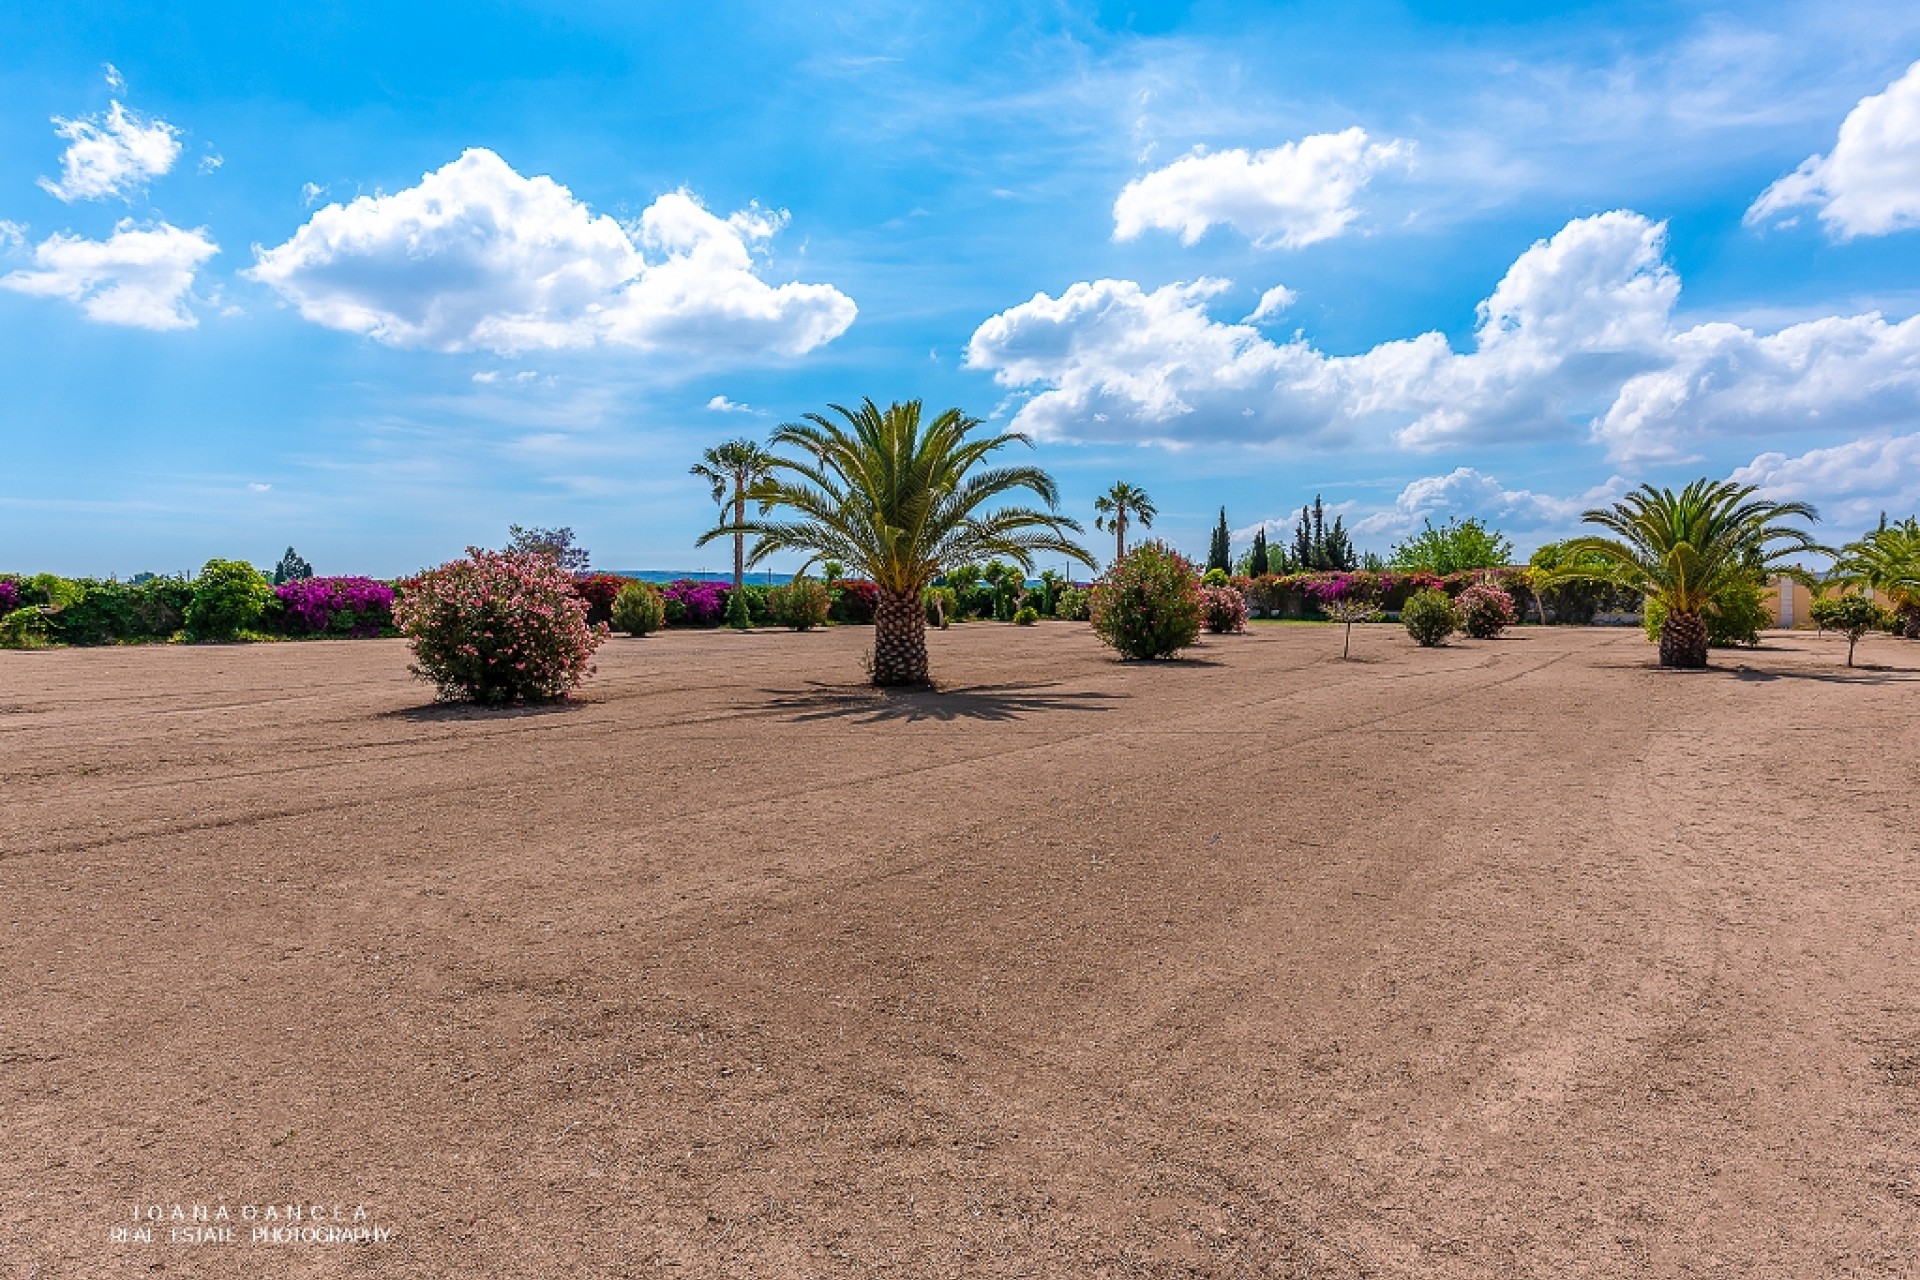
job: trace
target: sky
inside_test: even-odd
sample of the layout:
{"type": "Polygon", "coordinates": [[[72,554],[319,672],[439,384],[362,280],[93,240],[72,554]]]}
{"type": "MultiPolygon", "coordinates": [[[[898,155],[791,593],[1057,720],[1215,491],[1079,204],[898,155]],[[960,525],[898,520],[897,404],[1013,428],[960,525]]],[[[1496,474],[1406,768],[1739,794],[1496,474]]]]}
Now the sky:
{"type": "Polygon", "coordinates": [[[1912,4],[1350,3],[703,4],[119,5],[80,2],[0,11],[0,569],[98,575],[188,571],[215,555],[270,565],[292,544],[322,573],[401,574],[507,538],[508,525],[570,526],[601,568],[721,570],[727,550],[692,546],[716,510],[688,469],[706,447],[843,403],[920,399],[1026,435],[1094,549],[1093,497],[1123,479],[1153,496],[1156,534],[1200,555],[1222,505],[1240,548],[1264,522],[1280,538],[1317,493],[1371,551],[1455,514],[1486,519],[1527,552],[1634,485],[1726,476],[1820,506],[1829,542],[1920,507],[1920,12],[1912,4]]]}

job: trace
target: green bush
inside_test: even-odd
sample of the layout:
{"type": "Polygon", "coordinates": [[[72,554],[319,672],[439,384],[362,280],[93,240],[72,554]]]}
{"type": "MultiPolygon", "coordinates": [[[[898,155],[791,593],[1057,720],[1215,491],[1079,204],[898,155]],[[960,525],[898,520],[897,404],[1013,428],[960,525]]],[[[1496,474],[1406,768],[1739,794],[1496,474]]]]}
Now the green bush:
{"type": "Polygon", "coordinates": [[[1020,609],[1014,614],[1012,620],[1016,625],[1025,626],[1032,626],[1038,622],[1040,615],[1037,609],[1029,606],[1020,609]]]}
{"type": "Polygon", "coordinates": [[[832,593],[823,581],[800,575],[784,586],[772,588],[769,593],[770,617],[777,624],[799,632],[827,625],[833,601],[832,593]]]}
{"type": "Polygon", "coordinates": [[[1091,621],[1099,638],[1127,659],[1155,659],[1169,656],[1195,643],[1201,631],[1203,605],[1200,578],[1192,563],[1160,541],[1142,543],[1113,565],[1092,590],[1091,621]]]}
{"type": "Polygon", "coordinates": [[[644,636],[661,629],[665,620],[664,604],[659,590],[649,582],[631,581],[623,586],[615,596],[611,613],[613,627],[632,636],[644,636]]]}
{"type": "Polygon", "coordinates": [[[0,617],[0,648],[17,649],[36,648],[47,643],[47,629],[46,615],[38,605],[29,605],[12,610],[0,617]]]}
{"type": "Polygon", "coordinates": [[[1212,567],[1207,570],[1202,578],[1202,585],[1209,587],[1224,587],[1229,584],[1230,578],[1227,570],[1217,567],[1212,567]]]}
{"type": "Polygon", "coordinates": [[[210,559],[193,582],[192,595],[183,619],[189,638],[196,641],[222,641],[236,639],[242,631],[258,628],[270,604],[278,602],[267,576],[245,561],[210,559]]]}
{"type": "Polygon", "coordinates": [[[1055,616],[1060,619],[1074,621],[1085,621],[1090,618],[1091,594],[1087,589],[1070,586],[1060,589],[1055,601],[1055,616]]]}
{"type": "Polygon", "coordinates": [[[1411,638],[1421,647],[1433,647],[1439,645],[1460,628],[1461,620],[1454,605],[1444,592],[1431,588],[1414,593],[1401,608],[1401,620],[1411,638]]]}
{"type": "Polygon", "coordinates": [[[753,624],[750,607],[746,590],[731,590],[727,593],[726,624],[731,629],[749,629],[753,624]]]}

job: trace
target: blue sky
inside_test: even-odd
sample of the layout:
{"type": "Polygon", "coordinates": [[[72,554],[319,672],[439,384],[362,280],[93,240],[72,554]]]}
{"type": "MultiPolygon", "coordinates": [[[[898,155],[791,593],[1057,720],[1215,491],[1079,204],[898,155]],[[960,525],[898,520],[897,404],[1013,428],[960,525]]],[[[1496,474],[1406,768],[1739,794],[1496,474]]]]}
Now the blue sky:
{"type": "Polygon", "coordinates": [[[507,524],[571,525],[604,567],[721,568],[722,551],[692,549],[714,508],[685,470],[705,446],[841,401],[919,397],[1026,429],[1076,517],[1115,479],[1145,486],[1162,513],[1155,531],[1199,552],[1221,504],[1241,539],[1320,493],[1379,551],[1427,517],[1478,513],[1529,547],[1575,528],[1579,510],[1637,483],[1731,474],[1823,506],[1835,535],[1920,505],[1920,76],[1920,10],[1868,2],[1835,5],[1423,4],[463,6],[12,6],[0,28],[0,567],[96,574],[183,570],[217,554],[271,563],[292,543],[323,572],[400,573],[503,539],[507,524]]]}

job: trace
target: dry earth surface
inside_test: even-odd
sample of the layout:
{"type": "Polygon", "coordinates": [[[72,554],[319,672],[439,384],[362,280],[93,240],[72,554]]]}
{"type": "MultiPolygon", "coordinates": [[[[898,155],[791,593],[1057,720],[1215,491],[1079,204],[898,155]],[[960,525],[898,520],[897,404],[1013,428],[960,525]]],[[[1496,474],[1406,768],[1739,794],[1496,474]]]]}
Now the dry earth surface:
{"type": "Polygon", "coordinates": [[[583,697],[566,708],[490,714],[430,707],[398,641],[0,653],[0,1275],[47,1280],[135,1275],[206,1277],[1910,1276],[1920,1273],[1919,645],[1869,638],[1849,673],[1838,640],[1782,634],[1703,673],[1658,672],[1637,634],[1555,628],[1419,651],[1394,629],[1363,627],[1345,664],[1332,628],[1262,627],[1152,667],[1110,662],[1082,626],[964,627],[932,638],[943,692],[875,695],[849,683],[871,633],[681,634],[610,642],[583,697]],[[362,1205],[391,1241],[335,1245],[184,1244],[115,1242],[140,1206],[286,1204],[362,1205]]]}

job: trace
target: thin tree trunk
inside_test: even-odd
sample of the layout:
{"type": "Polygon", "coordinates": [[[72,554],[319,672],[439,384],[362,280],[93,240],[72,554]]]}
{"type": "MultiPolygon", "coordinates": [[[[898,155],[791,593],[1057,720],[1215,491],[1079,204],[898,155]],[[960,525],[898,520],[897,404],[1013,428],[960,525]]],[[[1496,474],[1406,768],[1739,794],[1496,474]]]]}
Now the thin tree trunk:
{"type": "Polygon", "coordinates": [[[1663,622],[1659,639],[1660,666],[1680,668],[1705,668],[1708,664],[1708,635],[1706,625],[1700,614],[1670,612],[1663,622]]]}
{"type": "Polygon", "coordinates": [[[1124,507],[1117,514],[1115,525],[1117,542],[1116,563],[1125,557],[1126,517],[1124,507]]]}
{"type": "Polygon", "coordinates": [[[882,588],[876,601],[872,683],[878,686],[903,686],[922,685],[928,682],[925,611],[917,593],[895,593],[882,588]]]}
{"type": "MultiPolygon", "coordinates": [[[[736,592],[742,590],[744,579],[744,535],[737,532],[734,536],[734,556],[733,587],[736,592]]],[[[743,523],[746,503],[744,487],[736,485],[735,522],[736,526],[743,523]]]]}

